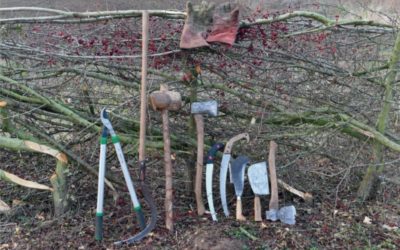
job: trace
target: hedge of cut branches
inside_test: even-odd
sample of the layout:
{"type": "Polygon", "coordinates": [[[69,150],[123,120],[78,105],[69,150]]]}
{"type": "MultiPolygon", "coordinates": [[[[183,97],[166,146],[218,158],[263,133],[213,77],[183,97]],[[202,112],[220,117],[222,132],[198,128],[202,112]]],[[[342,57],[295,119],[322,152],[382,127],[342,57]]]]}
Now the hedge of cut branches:
{"type": "MultiPolygon", "coordinates": [[[[398,110],[397,80],[399,40],[395,43],[396,24],[387,24],[364,20],[342,20],[307,11],[297,11],[280,14],[258,11],[242,20],[236,43],[231,47],[219,45],[193,50],[180,50],[178,46],[185,12],[151,11],[149,54],[149,92],[156,90],[161,83],[167,83],[170,89],[181,93],[185,102],[183,109],[176,114],[171,114],[172,146],[179,154],[188,155],[196,143],[190,121],[189,103],[196,100],[215,99],[219,101],[220,115],[217,119],[208,119],[206,126],[208,143],[214,140],[225,140],[237,133],[248,130],[252,134],[255,159],[265,154],[265,141],[274,139],[285,145],[283,153],[288,167],[295,167],[294,160],[310,155],[321,155],[345,166],[369,163],[370,148],[365,146],[373,143],[397,152],[400,148],[400,139],[396,137],[398,110]],[[367,154],[354,154],[363,149],[367,154]]],[[[100,12],[75,12],[38,8],[0,8],[0,12],[39,11],[43,16],[27,17],[19,16],[0,19],[1,34],[0,49],[0,99],[9,102],[8,114],[3,116],[3,124],[11,123],[10,135],[28,137],[53,145],[84,166],[87,171],[94,172],[89,159],[78,157],[75,151],[78,145],[95,145],[101,125],[98,118],[100,109],[106,105],[126,147],[126,152],[137,152],[141,37],[140,11],[135,10],[100,12]]],[[[163,147],[158,114],[149,112],[148,148],[158,150],[163,147]]],[[[380,166],[393,159],[390,154],[375,163],[380,166]]]]}

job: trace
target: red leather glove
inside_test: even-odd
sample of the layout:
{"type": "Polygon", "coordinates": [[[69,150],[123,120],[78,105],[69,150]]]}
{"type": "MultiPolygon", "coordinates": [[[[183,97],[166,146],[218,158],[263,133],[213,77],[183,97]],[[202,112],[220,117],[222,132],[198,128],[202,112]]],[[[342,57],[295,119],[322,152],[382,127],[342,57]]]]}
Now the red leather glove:
{"type": "Polygon", "coordinates": [[[208,42],[219,42],[224,43],[229,45],[233,45],[239,28],[239,8],[231,5],[230,3],[223,3],[225,4],[218,5],[215,10],[213,16],[213,24],[211,29],[211,33],[208,36],[206,40],[208,42]]]}
{"type": "Polygon", "coordinates": [[[187,49],[196,48],[205,46],[209,46],[206,40],[207,32],[212,23],[213,15],[213,11],[216,5],[212,4],[203,3],[199,6],[193,6],[189,1],[187,4],[187,15],[183,29],[180,42],[180,48],[187,49]]]}

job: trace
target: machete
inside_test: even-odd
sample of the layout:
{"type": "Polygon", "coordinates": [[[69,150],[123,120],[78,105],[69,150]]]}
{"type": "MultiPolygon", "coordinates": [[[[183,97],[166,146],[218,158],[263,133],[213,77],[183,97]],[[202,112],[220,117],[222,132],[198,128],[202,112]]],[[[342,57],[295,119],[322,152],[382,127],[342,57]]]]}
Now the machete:
{"type": "Polygon", "coordinates": [[[213,173],[213,165],[214,159],[218,151],[222,151],[224,147],[224,143],[215,143],[208,152],[207,154],[206,163],[206,189],[207,199],[210,211],[213,221],[217,221],[217,219],[213,201],[212,185],[213,173]]]}
{"type": "Polygon", "coordinates": [[[226,191],[226,184],[227,174],[230,162],[231,154],[233,143],[241,139],[246,139],[248,143],[249,141],[249,134],[247,133],[242,133],[237,135],[232,138],[226,143],[223,155],[221,162],[220,175],[220,182],[219,180],[220,188],[220,196],[223,209],[225,216],[227,217],[229,216],[229,212],[227,204],[226,191]]]}
{"type": "Polygon", "coordinates": [[[241,196],[243,192],[244,186],[244,177],[246,165],[249,163],[250,159],[246,156],[239,156],[232,162],[231,169],[232,179],[234,184],[235,192],[237,198],[236,215],[236,219],[242,221],[246,220],[242,213],[242,207],[241,196]]]}

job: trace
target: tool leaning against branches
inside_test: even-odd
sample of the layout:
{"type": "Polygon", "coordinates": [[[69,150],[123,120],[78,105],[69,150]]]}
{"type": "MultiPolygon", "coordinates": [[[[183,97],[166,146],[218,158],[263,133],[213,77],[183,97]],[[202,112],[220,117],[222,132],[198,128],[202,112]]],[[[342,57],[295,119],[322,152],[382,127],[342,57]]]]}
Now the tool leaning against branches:
{"type": "Polygon", "coordinates": [[[103,127],[102,134],[100,142],[101,143],[100,148],[99,172],[98,187],[97,203],[96,216],[96,230],[95,234],[96,240],[102,240],[103,236],[103,212],[104,190],[105,175],[106,165],[107,141],[108,134],[110,135],[116,151],[117,155],[123,174],[135,211],[142,230],[145,228],[145,221],[144,217],[139,200],[138,200],[134,186],[131,178],[129,172],[125,158],[121,147],[119,138],[116,134],[108,118],[108,115],[104,107],[101,112],[101,122],[103,123],[103,127]]]}
{"type": "Polygon", "coordinates": [[[147,61],[149,16],[147,11],[143,11],[143,25],[142,64],[142,73],[141,96],[141,117],[139,155],[140,180],[139,184],[145,200],[150,207],[151,215],[149,224],[146,227],[145,219],[131,179],[128,170],[118,138],[115,133],[108,118],[106,111],[103,108],[101,115],[101,120],[104,126],[102,134],[100,155],[99,172],[98,196],[96,218],[96,239],[100,241],[103,237],[103,208],[104,190],[105,168],[106,147],[108,132],[110,134],[118,156],[133,204],[134,208],[137,213],[139,223],[142,231],[135,235],[127,239],[115,242],[114,243],[115,245],[128,244],[139,241],[149,234],[156,227],[157,217],[157,211],[156,206],[145,180],[146,175],[145,152],[145,139],[146,117],[146,88],[147,66],[147,61]]]}

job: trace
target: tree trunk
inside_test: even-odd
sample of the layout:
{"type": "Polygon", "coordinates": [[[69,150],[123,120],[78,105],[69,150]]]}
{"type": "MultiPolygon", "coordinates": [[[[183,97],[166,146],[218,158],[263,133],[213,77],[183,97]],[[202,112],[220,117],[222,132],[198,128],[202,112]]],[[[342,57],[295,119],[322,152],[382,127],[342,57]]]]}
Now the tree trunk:
{"type": "MultiPolygon", "coordinates": [[[[381,111],[378,117],[377,126],[377,131],[384,134],[386,128],[393,99],[393,86],[396,80],[397,72],[397,65],[400,60],[400,31],[397,36],[391,56],[388,63],[389,68],[385,80],[384,84],[385,90],[384,95],[383,106],[381,111]]],[[[383,152],[383,145],[375,141],[373,149],[373,155],[374,163],[369,166],[360,184],[358,191],[358,196],[361,201],[364,201],[368,199],[375,198],[378,189],[380,185],[379,175],[382,173],[384,168],[382,164],[384,159],[383,152]]]]}

